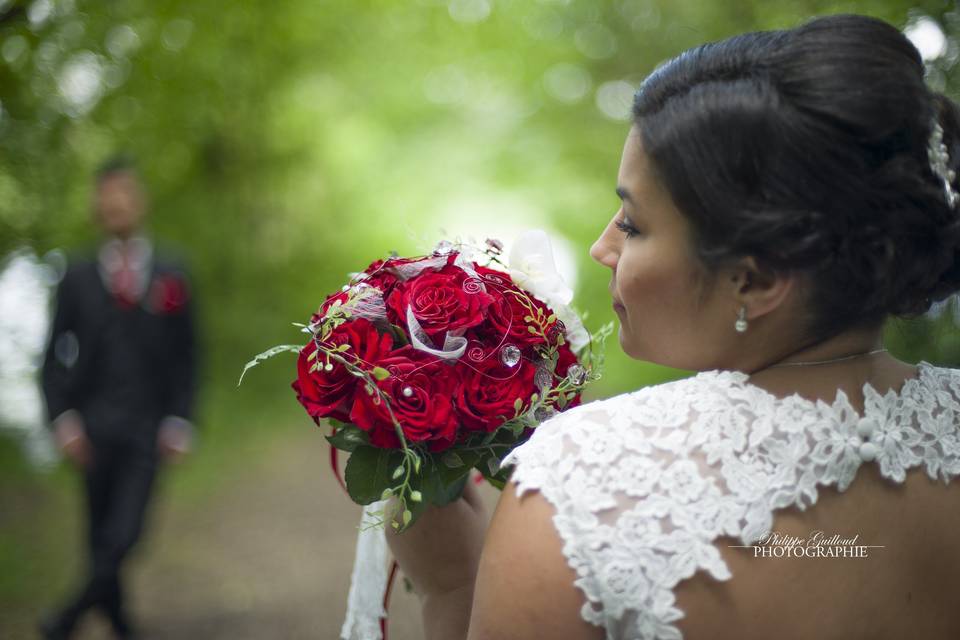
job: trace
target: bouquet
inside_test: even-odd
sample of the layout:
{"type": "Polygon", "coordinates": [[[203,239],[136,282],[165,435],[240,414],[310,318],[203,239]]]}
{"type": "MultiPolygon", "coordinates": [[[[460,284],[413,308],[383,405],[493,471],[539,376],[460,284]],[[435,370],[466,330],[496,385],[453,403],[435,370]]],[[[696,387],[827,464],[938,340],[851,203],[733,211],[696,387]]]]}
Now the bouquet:
{"type": "MultiPolygon", "coordinates": [[[[488,481],[501,489],[508,478],[499,463],[512,448],[525,441],[541,421],[579,403],[584,386],[599,375],[600,351],[594,346],[612,331],[612,324],[591,337],[569,304],[573,296],[556,271],[549,242],[544,232],[532,231],[518,238],[505,264],[500,242],[489,239],[483,248],[443,241],[427,256],[378,259],[324,301],[302,330],[310,336],[305,345],[280,345],[257,356],[244,370],[281,351],[297,352],[297,378],[292,386],[300,403],[318,425],[324,420],[332,426],[329,444],[350,455],[344,474],[346,489],[356,504],[369,505],[393,497],[399,508],[391,524],[400,530],[411,525],[428,504],[444,505],[458,498],[472,469],[478,469],[488,481]]],[[[374,527],[387,522],[383,510],[374,510],[374,527]]]]}
{"type": "Polygon", "coordinates": [[[301,405],[318,425],[327,422],[335,473],[337,451],[350,452],[343,482],[351,498],[364,507],[341,639],[356,640],[385,637],[386,607],[393,575],[381,526],[388,521],[399,530],[409,527],[429,504],[444,505],[458,498],[474,468],[499,489],[508,479],[499,462],[546,418],[579,403],[584,386],[598,377],[603,351],[597,348],[613,330],[610,323],[591,337],[570,305],[572,292],[557,274],[547,234],[536,230],[519,237],[504,263],[501,243],[489,239],[483,248],[443,241],[427,256],[378,259],[324,301],[302,330],[310,336],[305,345],[279,345],[257,356],[243,370],[285,350],[298,353],[297,376],[292,386],[301,405]],[[397,511],[386,512],[392,498],[397,511]]]}

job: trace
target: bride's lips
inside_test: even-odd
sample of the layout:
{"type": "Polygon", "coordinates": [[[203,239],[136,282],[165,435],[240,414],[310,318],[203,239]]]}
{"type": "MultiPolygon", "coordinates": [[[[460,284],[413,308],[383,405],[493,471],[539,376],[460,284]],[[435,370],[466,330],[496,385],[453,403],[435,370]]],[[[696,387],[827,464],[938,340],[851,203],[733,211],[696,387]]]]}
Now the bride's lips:
{"type": "Polygon", "coordinates": [[[624,306],[618,299],[615,294],[614,289],[613,282],[611,282],[608,291],[610,293],[612,300],[612,305],[615,312],[620,312],[625,310],[624,306]]]}

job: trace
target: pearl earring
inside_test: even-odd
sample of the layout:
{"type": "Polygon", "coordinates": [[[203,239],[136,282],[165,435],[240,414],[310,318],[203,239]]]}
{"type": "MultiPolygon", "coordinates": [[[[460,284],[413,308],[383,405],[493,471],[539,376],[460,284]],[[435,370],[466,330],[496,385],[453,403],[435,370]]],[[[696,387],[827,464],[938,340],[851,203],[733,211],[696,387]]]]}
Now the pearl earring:
{"type": "Polygon", "coordinates": [[[735,329],[738,333],[742,333],[746,332],[748,327],[748,323],[746,319],[746,308],[747,307],[743,306],[738,313],[738,318],[735,323],[735,329]]]}

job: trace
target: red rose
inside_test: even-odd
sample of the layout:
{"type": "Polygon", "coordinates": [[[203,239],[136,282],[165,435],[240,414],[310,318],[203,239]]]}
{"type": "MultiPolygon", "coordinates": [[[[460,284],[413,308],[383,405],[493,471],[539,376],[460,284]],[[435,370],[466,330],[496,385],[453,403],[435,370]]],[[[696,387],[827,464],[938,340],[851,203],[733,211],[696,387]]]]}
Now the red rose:
{"type": "Polygon", "coordinates": [[[386,298],[392,290],[396,284],[400,281],[397,275],[389,269],[390,264],[382,260],[377,260],[369,265],[363,272],[366,276],[361,281],[380,290],[386,298]]]}
{"type": "Polygon", "coordinates": [[[175,275],[169,274],[158,277],[154,280],[150,290],[148,299],[149,307],[154,313],[170,314],[177,313],[183,310],[189,298],[187,287],[183,279],[175,275]]]}
{"type": "MultiPolygon", "coordinates": [[[[390,376],[376,384],[387,396],[390,407],[400,423],[406,438],[413,442],[427,442],[432,452],[448,448],[455,440],[458,420],[451,401],[459,384],[459,374],[454,366],[426,353],[407,345],[380,358],[375,364],[390,372],[390,376]]],[[[369,433],[371,443],[382,448],[399,448],[400,444],[390,414],[382,401],[378,404],[361,386],[355,389],[353,405],[350,412],[350,421],[369,433]]]]}
{"type": "Polygon", "coordinates": [[[462,371],[462,383],[455,399],[455,405],[465,428],[473,430],[492,432],[515,415],[515,404],[518,398],[522,402],[521,412],[529,408],[531,395],[537,391],[534,381],[536,367],[526,359],[521,359],[516,367],[508,368],[500,363],[495,355],[480,363],[469,363],[462,361],[457,365],[462,371]]]}
{"type": "Polygon", "coordinates": [[[482,278],[485,283],[490,283],[496,285],[500,285],[515,286],[507,272],[489,267],[479,265],[474,262],[473,268],[482,278]]]}
{"type": "Polygon", "coordinates": [[[468,273],[453,265],[446,265],[438,271],[427,270],[407,281],[399,283],[387,299],[388,316],[390,321],[403,327],[407,327],[407,310],[409,306],[421,326],[438,348],[442,345],[446,332],[465,330],[482,323],[494,298],[483,291],[468,273]]]}
{"type": "MultiPolygon", "coordinates": [[[[350,420],[348,411],[355,387],[360,379],[350,373],[342,363],[331,359],[332,369],[326,370],[326,359],[321,351],[313,360],[310,355],[319,351],[312,339],[300,352],[298,359],[298,378],[292,385],[300,402],[312,418],[330,417],[345,422],[350,420]],[[313,371],[309,371],[316,361],[320,361],[320,367],[313,371]]],[[[392,350],[392,337],[388,334],[381,335],[370,321],[361,318],[346,322],[335,329],[324,341],[324,346],[334,347],[348,343],[351,348],[341,354],[347,361],[359,360],[362,369],[373,369],[371,363],[392,350]]]]}
{"type": "Polygon", "coordinates": [[[498,340],[503,339],[508,343],[512,343],[522,348],[527,346],[542,345],[547,344],[547,339],[544,334],[549,335],[550,328],[556,323],[551,323],[545,330],[537,323],[525,320],[529,316],[537,317],[535,312],[531,312],[527,305],[532,304],[534,308],[542,310],[544,322],[552,313],[546,306],[527,294],[516,289],[507,289],[490,310],[488,328],[498,340]],[[531,332],[529,327],[533,327],[537,332],[531,332]]]}
{"type": "Polygon", "coordinates": [[[556,325],[556,321],[550,323],[543,331],[538,324],[526,321],[526,317],[537,317],[536,310],[541,310],[544,320],[554,313],[546,305],[514,284],[506,273],[485,267],[477,266],[476,270],[483,280],[488,293],[495,297],[487,317],[488,321],[481,330],[488,339],[496,343],[513,344],[521,348],[529,346],[546,344],[547,339],[543,334],[551,335],[556,325]],[[538,332],[530,333],[529,326],[534,326],[538,332]]]}
{"type": "Polygon", "coordinates": [[[379,259],[374,261],[363,270],[363,273],[369,276],[377,273],[384,269],[386,261],[379,259]]]}

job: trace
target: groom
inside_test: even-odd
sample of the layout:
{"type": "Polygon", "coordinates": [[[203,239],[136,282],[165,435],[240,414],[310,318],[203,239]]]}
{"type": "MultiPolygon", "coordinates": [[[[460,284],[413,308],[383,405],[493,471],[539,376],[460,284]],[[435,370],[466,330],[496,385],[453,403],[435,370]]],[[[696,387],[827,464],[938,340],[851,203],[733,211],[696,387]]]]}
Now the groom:
{"type": "Polygon", "coordinates": [[[121,571],[124,560],[139,537],[159,461],[180,457],[191,449],[192,426],[189,421],[194,397],[195,363],[192,301],[183,268],[161,257],[142,228],[147,206],[140,181],[132,165],[120,159],[104,165],[97,174],[94,192],[94,216],[105,237],[95,259],[72,261],[58,288],[51,336],[43,368],[43,389],[56,440],[64,455],[83,472],[88,522],[87,573],[81,588],[56,614],[40,622],[41,634],[48,639],[68,638],[82,615],[90,608],[102,609],[118,638],[135,637],[124,601],[121,571]]]}

